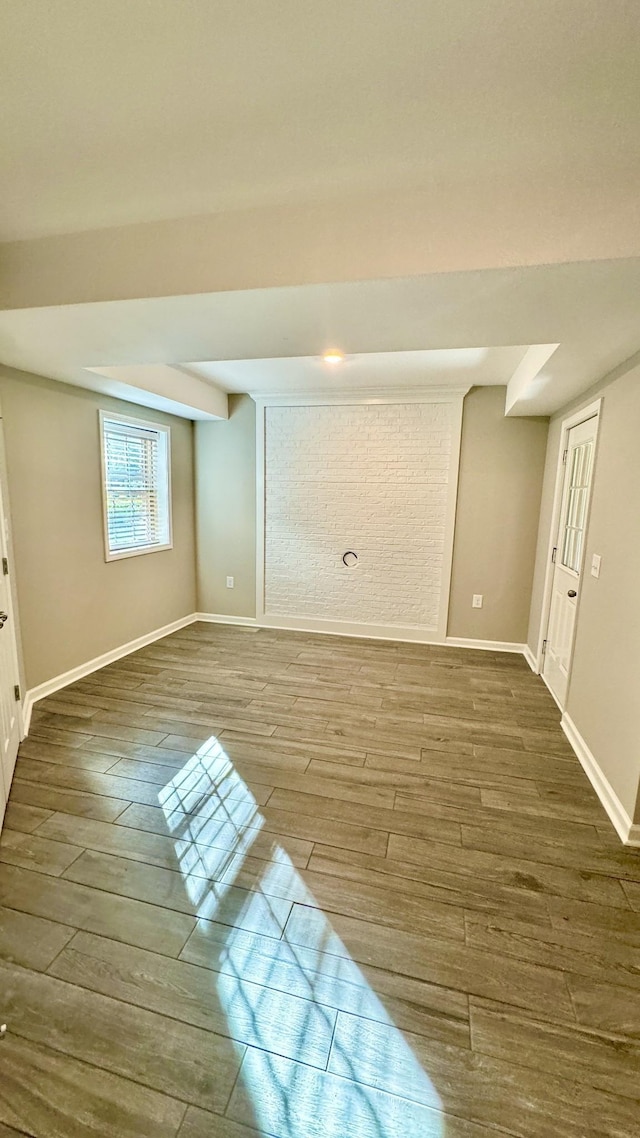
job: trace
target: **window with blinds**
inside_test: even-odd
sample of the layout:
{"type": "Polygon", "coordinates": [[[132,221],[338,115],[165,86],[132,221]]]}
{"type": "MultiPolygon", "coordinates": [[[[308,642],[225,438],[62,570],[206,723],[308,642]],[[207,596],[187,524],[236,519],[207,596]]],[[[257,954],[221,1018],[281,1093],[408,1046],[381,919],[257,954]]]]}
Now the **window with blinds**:
{"type": "Polygon", "coordinates": [[[171,547],[169,428],[100,412],[102,454],[106,560],[110,560],[171,547]]]}

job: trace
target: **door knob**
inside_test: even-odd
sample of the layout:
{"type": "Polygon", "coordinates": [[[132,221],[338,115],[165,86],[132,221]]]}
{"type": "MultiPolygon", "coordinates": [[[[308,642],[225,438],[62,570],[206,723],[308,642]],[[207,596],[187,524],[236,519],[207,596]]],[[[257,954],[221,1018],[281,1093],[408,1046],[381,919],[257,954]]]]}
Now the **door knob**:
{"type": "Polygon", "coordinates": [[[577,596],[577,591],[573,589],[569,589],[567,595],[568,597],[573,598],[577,596]]]}

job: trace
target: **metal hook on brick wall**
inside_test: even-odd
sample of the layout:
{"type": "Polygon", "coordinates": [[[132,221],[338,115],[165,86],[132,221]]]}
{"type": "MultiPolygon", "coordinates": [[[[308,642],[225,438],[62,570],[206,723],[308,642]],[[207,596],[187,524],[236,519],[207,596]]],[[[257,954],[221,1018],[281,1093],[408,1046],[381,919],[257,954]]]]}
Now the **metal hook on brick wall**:
{"type": "Polygon", "coordinates": [[[343,555],[342,559],[343,563],[346,567],[353,567],[357,563],[358,559],[357,554],[353,551],[346,551],[343,555]],[[349,558],[355,560],[346,560],[349,558]]]}

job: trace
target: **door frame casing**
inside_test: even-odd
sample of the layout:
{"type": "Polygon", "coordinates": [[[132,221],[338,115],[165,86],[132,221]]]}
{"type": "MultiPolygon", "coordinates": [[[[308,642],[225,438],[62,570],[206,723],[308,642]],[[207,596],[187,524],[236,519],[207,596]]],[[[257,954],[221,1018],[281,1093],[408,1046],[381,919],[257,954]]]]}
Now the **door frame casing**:
{"type": "MultiPolygon", "coordinates": [[[[9,562],[9,593],[11,609],[10,615],[16,654],[17,674],[17,681],[20,687],[21,697],[18,702],[18,713],[21,741],[25,736],[25,719],[24,714],[25,706],[26,682],[17,587],[17,579],[16,562],[13,537],[13,524],[8,470],[7,465],[5,423],[1,400],[0,402],[0,431],[1,437],[0,455],[4,457],[0,464],[0,488],[6,522],[5,533],[6,552],[9,562]]],[[[2,520],[0,515],[0,525],[2,520]]]]}
{"type": "MultiPolygon", "coordinates": [[[[592,480],[587,511],[580,577],[582,578],[585,562],[592,497],[597,460],[599,435],[603,400],[600,397],[562,420],[561,431],[557,456],[553,503],[545,563],[545,574],[540,621],[535,657],[535,671],[544,680],[543,670],[544,658],[543,646],[546,639],[549,625],[552,594],[552,588],[555,565],[552,559],[554,549],[558,545],[565,475],[564,453],[568,448],[568,437],[571,429],[590,419],[595,418],[595,436],[592,480]]],[[[578,624],[582,589],[577,598],[577,608],[571,650],[571,660],[569,668],[568,691],[570,686],[573,651],[578,624]]],[[[548,688],[557,704],[556,695],[548,688]]],[[[560,710],[565,711],[559,703],[560,710]]]]}
{"type": "Polygon", "coordinates": [[[328,632],[341,635],[412,641],[423,643],[446,643],[448,623],[462,435],[463,403],[470,389],[469,384],[449,388],[433,386],[420,389],[400,389],[384,392],[377,391],[288,393],[264,395],[250,394],[256,405],[256,622],[259,626],[315,632],[328,632]],[[266,478],[266,410],[270,407],[299,407],[427,404],[450,403],[454,410],[451,439],[452,443],[446,512],[441,596],[437,629],[424,629],[420,626],[383,625],[301,617],[271,617],[265,612],[266,478]]]}
{"type": "MultiPolygon", "coordinates": [[[[7,469],[4,422],[1,404],[0,406],[0,498],[2,506],[0,513],[0,524],[4,537],[4,554],[7,558],[9,571],[6,575],[7,585],[6,605],[9,616],[8,626],[5,635],[11,636],[13,661],[19,696],[15,702],[18,746],[25,736],[25,720],[24,716],[25,698],[24,670],[15,574],[15,560],[13,546],[13,531],[7,469]]],[[[15,764],[15,758],[8,786],[4,786],[5,795],[4,802],[0,803],[0,831],[3,826],[15,764]]],[[[0,774],[0,783],[4,783],[4,770],[0,774]]],[[[4,572],[0,565],[0,573],[4,572]]],[[[0,765],[4,765],[1,758],[0,765]]]]}

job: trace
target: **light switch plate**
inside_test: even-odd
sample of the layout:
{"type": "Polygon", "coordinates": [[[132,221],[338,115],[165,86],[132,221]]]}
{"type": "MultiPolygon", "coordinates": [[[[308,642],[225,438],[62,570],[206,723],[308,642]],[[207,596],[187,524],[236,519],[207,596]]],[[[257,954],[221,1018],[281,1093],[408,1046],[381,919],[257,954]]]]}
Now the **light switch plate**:
{"type": "Polygon", "coordinates": [[[226,579],[226,584],[227,588],[234,588],[234,577],[232,576],[227,576],[226,579]]]}
{"type": "Polygon", "coordinates": [[[593,554],[591,564],[591,575],[596,578],[598,578],[600,574],[601,560],[601,555],[593,554]]]}
{"type": "Polygon", "coordinates": [[[482,608],[483,604],[483,595],[478,594],[474,594],[472,598],[472,608],[482,608]]]}

